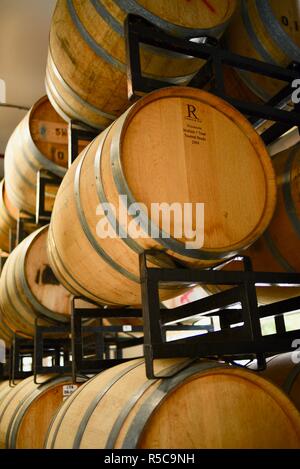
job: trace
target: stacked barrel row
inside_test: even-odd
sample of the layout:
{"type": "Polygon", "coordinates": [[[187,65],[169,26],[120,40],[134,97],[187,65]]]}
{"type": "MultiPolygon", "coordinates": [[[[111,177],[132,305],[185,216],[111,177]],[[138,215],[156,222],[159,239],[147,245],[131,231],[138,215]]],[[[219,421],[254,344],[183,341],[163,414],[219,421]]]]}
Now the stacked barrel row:
{"type": "Polygon", "coordinates": [[[294,365],[290,354],[271,358],[265,372],[259,373],[213,361],[199,361],[187,367],[178,360],[159,360],[156,364],[156,371],[160,376],[177,373],[173,378],[146,380],[144,360],[135,360],[116,366],[97,375],[85,382],[81,378],[75,386],[69,376],[39,376],[37,385],[31,376],[10,389],[8,382],[0,384],[0,448],[97,449],[120,449],[149,448],[153,449],[176,448],[204,449],[209,448],[250,448],[255,449],[300,448],[299,389],[299,363],[294,365]],[[291,399],[278,387],[273,382],[287,390],[291,399]]]}

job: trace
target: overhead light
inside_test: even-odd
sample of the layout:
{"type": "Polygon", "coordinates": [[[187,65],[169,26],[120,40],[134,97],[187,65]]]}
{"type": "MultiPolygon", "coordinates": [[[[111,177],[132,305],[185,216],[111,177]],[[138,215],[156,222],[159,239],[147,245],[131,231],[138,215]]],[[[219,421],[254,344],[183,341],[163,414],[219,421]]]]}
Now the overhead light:
{"type": "Polygon", "coordinates": [[[6,350],[5,343],[1,338],[0,343],[0,363],[2,363],[2,364],[6,362],[6,357],[5,350],[6,350]]]}
{"type": "Polygon", "coordinates": [[[4,80],[0,79],[0,103],[6,103],[6,84],[4,80]]]}

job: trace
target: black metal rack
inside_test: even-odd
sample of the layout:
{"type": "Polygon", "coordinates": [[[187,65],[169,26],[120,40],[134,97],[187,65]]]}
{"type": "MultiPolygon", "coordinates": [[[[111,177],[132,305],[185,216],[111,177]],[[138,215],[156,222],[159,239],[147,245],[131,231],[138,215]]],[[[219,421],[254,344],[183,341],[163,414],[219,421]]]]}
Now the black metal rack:
{"type": "Polygon", "coordinates": [[[33,365],[34,382],[37,383],[38,377],[39,374],[58,373],[67,373],[71,371],[70,352],[70,324],[61,324],[45,326],[38,325],[38,319],[36,319],[34,342],[33,365]],[[43,365],[43,358],[51,356],[52,360],[51,367],[43,365]],[[56,337],[50,338],[54,333],[56,337]]]}
{"type": "Polygon", "coordinates": [[[45,205],[46,197],[46,191],[48,186],[56,187],[58,188],[61,182],[61,177],[58,176],[42,168],[37,171],[36,186],[36,201],[35,214],[29,213],[25,211],[20,211],[18,217],[16,230],[10,229],[9,234],[9,253],[34,230],[32,228],[37,229],[49,223],[51,215],[51,211],[47,210],[45,205]]]}
{"type": "MultiPolygon", "coordinates": [[[[72,367],[73,381],[76,382],[76,378],[78,374],[87,373],[95,373],[115,365],[127,361],[133,357],[124,358],[123,353],[124,349],[144,344],[144,325],[136,323],[136,320],[142,318],[143,313],[141,308],[111,308],[101,307],[91,302],[89,304],[94,304],[95,308],[88,308],[76,307],[76,301],[80,299],[87,301],[84,297],[75,297],[72,302],[72,328],[71,332],[72,350],[72,367]],[[91,334],[95,334],[96,339],[94,342],[95,347],[92,357],[84,358],[84,335],[86,335],[88,340],[91,334]],[[104,324],[105,320],[110,320],[114,318],[114,324],[104,324]],[[85,325],[87,320],[92,321],[92,324],[85,325]],[[114,352],[111,358],[111,347],[114,347],[114,352]],[[126,318],[127,324],[121,323],[126,318]],[[94,324],[96,320],[100,324],[94,324]]],[[[197,330],[202,332],[211,330],[211,326],[195,326],[178,324],[180,325],[166,325],[162,326],[164,337],[167,331],[174,331],[197,330]]]]}
{"type": "Polygon", "coordinates": [[[49,223],[51,215],[51,211],[47,210],[45,206],[46,195],[46,190],[47,186],[57,187],[58,188],[60,184],[62,179],[58,176],[44,169],[40,169],[37,173],[36,196],[36,209],[35,224],[39,226],[49,223]]]}
{"type": "Polygon", "coordinates": [[[76,301],[84,298],[75,297],[72,302],[71,323],[72,359],[72,369],[73,381],[76,382],[77,373],[95,373],[125,361],[122,352],[124,348],[143,344],[143,338],[135,337],[133,333],[139,333],[143,332],[143,327],[139,325],[130,324],[130,320],[138,318],[142,316],[142,311],[135,309],[116,309],[102,308],[95,304],[85,299],[94,308],[86,307],[76,307],[76,301]],[[95,337],[93,351],[91,356],[85,356],[84,351],[84,341],[87,342],[94,336],[95,337]],[[106,319],[114,318],[117,322],[120,317],[128,319],[128,324],[124,325],[120,324],[104,325],[106,319]],[[111,357],[111,347],[115,346],[115,352],[113,357],[111,357]],[[128,338],[119,337],[120,334],[128,338]]]}
{"type": "MultiPolygon", "coordinates": [[[[18,332],[15,333],[9,351],[7,378],[9,379],[11,385],[15,385],[17,380],[24,379],[34,374],[34,382],[37,383],[37,377],[39,374],[60,373],[70,372],[71,368],[69,359],[70,341],[62,338],[49,338],[49,335],[57,332],[55,327],[49,327],[49,331],[46,327],[37,326],[34,339],[21,337],[18,332]],[[51,360],[51,365],[47,366],[43,365],[43,359],[47,358],[51,360]],[[25,370],[24,359],[29,358],[29,363],[27,363],[27,370],[25,370]],[[44,338],[43,334],[48,334],[48,338],[44,338]]],[[[63,328],[59,327],[60,335],[63,328]]]]}
{"type": "Polygon", "coordinates": [[[92,128],[81,122],[71,120],[69,124],[68,131],[68,167],[72,166],[71,165],[77,157],[79,153],[79,140],[87,141],[91,141],[99,134],[99,130],[92,128]]]}
{"type": "Polygon", "coordinates": [[[276,284],[300,286],[300,274],[261,272],[253,272],[250,258],[243,256],[244,271],[225,271],[212,269],[206,270],[180,268],[176,269],[166,269],[148,268],[147,263],[147,254],[154,255],[151,250],[140,255],[140,270],[142,286],[142,297],[145,340],[144,349],[147,375],[149,379],[158,378],[155,374],[153,361],[158,358],[164,358],[185,357],[189,358],[204,357],[217,357],[231,361],[256,358],[260,369],[265,367],[265,357],[269,354],[274,354],[292,350],[292,342],[299,337],[299,330],[286,332],[283,314],[300,308],[300,297],[293,298],[268,305],[258,306],[256,292],[256,284],[268,286],[276,284]],[[159,302],[159,285],[164,282],[182,284],[224,285],[233,287],[189,304],[166,310],[161,310],[159,302]],[[220,330],[201,335],[166,342],[162,333],[162,327],[170,322],[179,321],[183,318],[202,315],[215,316],[219,317],[220,323],[220,330]],[[263,336],[261,330],[260,319],[273,316],[276,318],[276,334],[263,336]],[[228,306],[240,304],[240,308],[228,309],[228,306]],[[235,324],[240,326],[232,328],[235,324]]]}
{"type": "Polygon", "coordinates": [[[290,111],[284,110],[276,107],[289,100],[293,91],[292,82],[300,77],[300,64],[292,63],[289,67],[285,68],[233,53],[220,47],[214,38],[202,38],[200,44],[171,36],[146,20],[136,15],[128,14],[125,23],[125,34],[127,57],[128,98],[133,101],[143,94],[163,87],[170,86],[171,83],[143,76],[141,68],[139,49],[141,43],[154,47],[205,60],[205,64],[187,85],[202,88],[214,80],[214,84],[209,91],[227,101],[248,117],[251,123],[255,125],[262,119],[276,122],[266,131],[261,136],[265,143],[269,144],[291,128],[300,125],[300,114],[296,105],[294,110],[290,111]],[[239,70],[253,72],[271,78],[283,81],[287,85],[266,104],[242,101],[226,94],[224,82],[223,69],[224,64],[239,70]]]}

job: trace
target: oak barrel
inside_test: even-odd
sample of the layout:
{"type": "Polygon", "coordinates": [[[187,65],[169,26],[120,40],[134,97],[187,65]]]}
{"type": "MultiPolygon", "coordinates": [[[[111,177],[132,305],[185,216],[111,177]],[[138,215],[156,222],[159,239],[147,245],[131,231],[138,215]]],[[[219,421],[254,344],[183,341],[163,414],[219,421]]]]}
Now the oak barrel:
{"type": "MultiPolygon", "coordinates": [[[[274,214],[270,224],[266,230],[258,240],[248,249],[243,253],[250,257],[253,265],[253,269],[257,271],[272,272],[285,272],[296,273],[300,271],[300,201],[299,197],[300,185],[300,145],[299,143],[273,156],[272,160],[276,175],[277,189],[277,202],[274,214]]],[[[257,288],[258,299],[261,304],[266,304],[300,295],[300,287],[290,287],[282,285],[280,286],[261,287],[257,288]]],[[[224,270],[241,270],[243,266],[238,262],[228,265],[224,270]]],[[[216,286],[207,286],[209,292],[219,292],[221,288],[216,286]]]]}
{"type": "Polygon", "coordinates": [[[260,375],[269,379],[278,386],[286,393],[300,412],[300,352],[295,350],[294,352],[290,352],[273,356],[267,359],[267,365],[266,369],[260,372],[260,375]]]}
{"type": "MultiPolygon", "coordinates": [[[[278,191],[277,202],[273,218],[268,228],[262,236],[248,251],[255,269],[261,271],[286,272],[292,272],[296,273],[300,271],[300,255],[299,251],[300,243],[300,201],[299,197],[300,185],[300,143],[284,151],[273,156],[272,160],[275,171],[278,191]]],[[[300,289],[293,287],[275,287],[259,288],[258,292],[261,303],[269,303],[275,301],[300,295],[300,289]]]]}
{"type": "MultiPolygon", "coordinates": [[[[91,126],[102,129],[107,126],[128,107],[125,44],[123,23],[128,12],[138,14],[173,35],[185,38],[195,38],[201,36],[220,36],[227,25],[236,7],[236,0],[212,0],[205,2],[198,0],[191,2],[184,0],[134,0],[129,2],[124,0],[60,0],[57,4],[52,20],[46,77],[46,87],[49,98],[56,110],[66,119],[70,118],[84,122],[91,126]]],[[[186,84],[202,64],[200,60],[146,46],[141,45],[141,67],[144,75],[178,84],[186,84]]]]}
{"type": "Polygon", "coordinates": [[[0,382],[0,404],[4,399],[6,395],[14,388],[10,386],[9,380],[5,380],[0,382]]]}
{"type": "Polygon", "coordinates": [[[8,198],[6,193],[4,179],[0,182],[0,249],[5,251],[9,251],[9,238],[10,230],[15,233],[17,223],[16,220],[20,211],[15,207],[12,204],[8,198]]]}
{"type": "MultiPolygon", "coordinates": [[[[8,142],[5,152],[4,166],[5,168],[5,188],[8,198],[15,207],[30,213],[35,213],[36,200],[37,171],[42,168],[58,176],[63,176],[66,170],[68,159],[68,145],[67,124],[57,113],[51,105],[47,97],[42,97],[30,110],[15,129],[8,142]]],[[[52,186],[47,187],[45,205],[47,210],[51,209],[54,200],[56,189],[52,186]]]]}
{"type": "Polygon", "coordinates": [[[24,380],[15,387],[11,388],[7,394],[0,402],[0,448],[33,449],[43,449],[48,429],[52,419],[60,406],[70,393],[80,386],[81,384],[73,385],[71,376],[42,375],[37,377],[38,384],[34,383],[33,376],[24,380]]]}
{"type": "MultiPolygon", "coordinates": [[[[217,263],[254,242],[268,225],[274,210],[276,196],[275,177],[270,158],[261,139],[242,115],[227,103],[213,95],[196,89],[181,87],[171,87],[154,92],[142,98],[112,125],[97,137],[77,159],[68,171],[59,189],[53,210],[48,239],[49,258],[53,271],[62,284],[71,291],[100,303],[131,305],[140,304],[140,291],[138,253],[151,248],[162,251],[188,265],[205,267],[217,263]],[[182,215],[186,202],[192,207],[190,220],[197,236],[204,233],[204,247],[191,249],[187,242],[192,238],[185,230],[190,224],[170,215],[169,227],[153,210],[155,204],[175,204],[182,215]],[[204,203],[204,231],[200,222],[202,218],[195,213],[197,203],[204,203]],[[151,238],[152,227],[157,228],[155,237],[151,238]]],[[[162,300],[178,295],[174,287],[160,290],[162,300]]],[[[163,266],[163,259],[155,258],[151,264],[163,266]]]]}
{"type": "MultiPolygon", "coordinates": [[[[73,394],[57,413],[49,430],[46,448],[101,449],[123,449],[146,448],[152,449],[209,448],[300,448],[300,415],[295,407],[279,388],[252,372],[211,361],[206,362],[200,361],[177,373],[173,378],[148,380],[145,374],[145,365],[143,360],[135,360],[117,366],[105,371],[93,378],[73,394]]],[[[159,375],[173,373],[178,369],[178,360],[157,360],[155,367],[159,375]]]]}
{"type": "MultiPolygon", "coordinates": [[[[227,31],[226,36],[227,45],[230,50],[235,53],[260,60],[269,63],[285,67],[294,61],[298,62],[300,59],[300,21],[299,2],[296,0],[287,0],[283,1],[273,0],[242,0],[239,4],[240,6],[235,15],[227,31]]],[[[261,99],[267,101],[279,91],[286,83],[246,71],[238,71],[239,76],[251,91],[261,99]]]]}
{"type": "Polygon", "coordinates": [[[0,334],[2,328],[6,334],[6,339],[16,331],[20,334],[30,337],[34,335],[34,325],[37,315],[43,319],[53,319],[63,322],[69,321],[70,294],[58,281],[55,277],[49,265],[47,253],[47,241],[48,225],[36,231],[30,235],[24,240],[12,251],[7,260],[2,271],[0,279],[0,315],[1,319],[0,334]]]}

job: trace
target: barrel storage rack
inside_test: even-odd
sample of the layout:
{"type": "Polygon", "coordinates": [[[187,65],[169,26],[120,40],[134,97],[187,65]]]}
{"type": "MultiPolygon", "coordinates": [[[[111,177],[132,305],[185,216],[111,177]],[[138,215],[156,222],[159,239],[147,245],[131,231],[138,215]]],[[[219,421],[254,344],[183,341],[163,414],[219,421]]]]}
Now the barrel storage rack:
{"type": "MultiPolygon", "coordinates": [[[[286,331],[283,314],[300,309],[300,296],[258,307],[256,285],[264,286],[277,285],[300,286],[300,273],[255,272],[252,268],[251,259],[245,256],[234,257],[229,262],[242,262],[243,270],[231,272],[217,270],[223,265],[204,270],[183,268],[181,264],[175,269],[148,268],[147,257],[154,252],[144,252],[140,257],[140,271],[142,298],[142,307],[137,309],[126,308],[114,309],[104,307],[88,308],[77,307],[75,302],[79,299],[92,303],[84,298],[74,298],[72,302],[71,326],[56,325],[45,328],[36,324],[35,342],[16,337],[12,348],[9,371],[11,380],[18,379],[24,354],[33,353],[33,372],[36,378],[38,373],[63,372],[72,370],[74,383],[80,373],[95,373],[126,360],[122,354],[123,348],[143,344],[147,378],[158,378],[154,369],[154,360],[160,358],[186,357],[188,362],[199,357],[217,357],[228,362],[256,358],[259,370],[266,367],[266,358],[271,355],[292,350],[292,342],[299,337],[299,331],[286,331]],[[227,285],[233,288],[184,305],[171,309],[163,308],[159,301],[158,285],[164,282],[191,284],[227,285]],[[220,329],[215,331],[213,325],[186,325],[181,323],[188,317],[219,317],[220,329]],[[208,333],[167,342],[165,333],[169,330],[180,330],[204,331],[208,333]],[[276,334],[262,336],[260,320],[267,317],[275,317],[276,334]],[[104,325],[104,319],[127,318],[128,325],[104,325]],[[70,334],[70,338],[51,341],[48,337],[52,333],[70,334]],[[53,367],[42,367],[43,357],[53,355],[53,367]],[[143,326],[130,325],[130,320],[143,317],[143,326]],[[90,343],[84,332],[94,333],[96,339],[90,343]],[[88,343],[88,353],[83,353],[85,339],[88,343]],[[144,333],[143,337],[134,337],[135,332],[144,333]],[[97,320],[100,324],[90,324],[89,320],[97,320]],[[63,366],[59,361],[63,355],[63,366]]],[[[275,122],[260,135],[266,144],[270,144],[294,126],[300,128],[300,105],[294,104],[294,110],[288,111],[282,109],[290,100],[293,80],[300,77],[300,64],[292,63],[287,69],[274,65],[234,54],[221,48],[214,38],[202,38],[198,44],[168,35],[152,24],[140,17],[130,14],[125,21],[125,33],[127,56],[128,98],[133,101],[143,94],[170,85],[168,83],[142,76],[139,52],[140,43],[177,53],[204,59],[206,63],[190,82],[189,86],[202,88],[213,81],[214,85],[210,92],[224,99],[248,117],[254,128],[264,121],[275,122]],[[222,69],[223,65],[260,74],[286,82],[286,86],[268,102],[263,104],[241,101],[226,95],[222,69]]],[[[69,166],[78,155],[78,139],[91,140],[98,132],[79,122],[71,122],[69,126],[69,166]]],[[[38,184],[35,223],[47,223],[51,215],[44,210],[44,192],[46,184],[59,182],[42,171],[38,175],[38,184]]],[[[22,225],[17,231],[17,242],[22,236],[22,225]]]]}
{"type": "MultiPolygon", "coordinates": [[[[123,349],[139,345],[143,345],[146,335],[147,324],[141,325],[130,325],[131,320],[143,317],[143,309],[137,308],[120,308],[116,309],[104,308],[99,308],[93,309],[76,307],[76,300],[81,299],[75,297],[72,302],[71,325],[72,361],[72,376],[75,383],[77,374],[90,373],[95,373],[124,362],[129,359],[123,357],[123,349]],[[83,354],[83,350],[84,332],[94,333],[97,339],[95,344],[96,348],[95,359],[85,358],[83,354]],[[103,320],[112,318],[126,318],[129,323],[125,325],[103,325],[103,320]],[[89,319],[99,320],[99,325],[85,326],[83,321],[89,319]],[[143,333],[143,337],[135,337],[134,333],[143,333]],[[110,353],[111,348],[115,348],[112,358],[110,353]],[[129,336],[124,338],[124,334],[129,336]]],[[[213,332],[213,327],[212,322],[208,325],[187,325],[181,324],[175,325],[171,325],[164,324],[161,329],[161,335],[166,341],[166,335],[168,331],[198,331],[213,332]]],[[[160,309],[161,306],[159,302],[159,311],[168,312],[166,308],[160,309]]]]}

